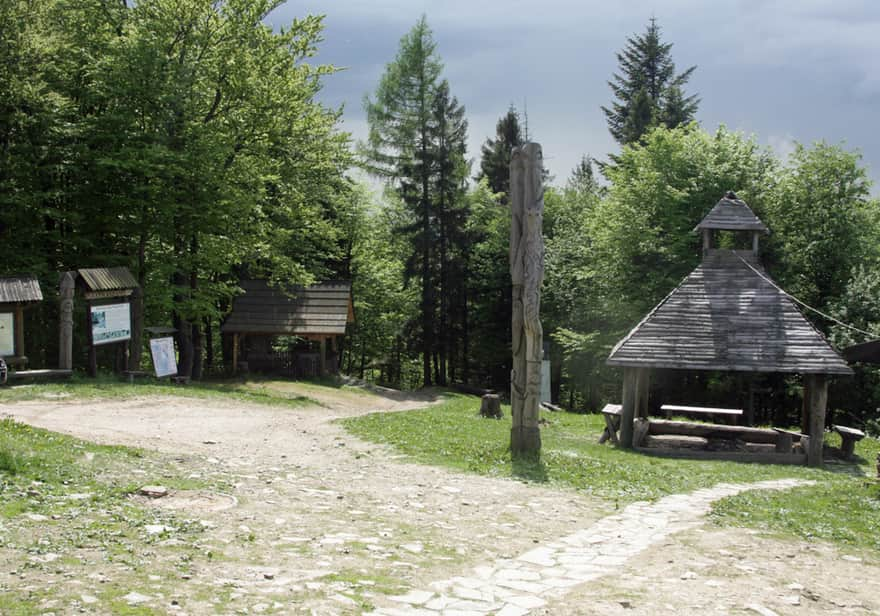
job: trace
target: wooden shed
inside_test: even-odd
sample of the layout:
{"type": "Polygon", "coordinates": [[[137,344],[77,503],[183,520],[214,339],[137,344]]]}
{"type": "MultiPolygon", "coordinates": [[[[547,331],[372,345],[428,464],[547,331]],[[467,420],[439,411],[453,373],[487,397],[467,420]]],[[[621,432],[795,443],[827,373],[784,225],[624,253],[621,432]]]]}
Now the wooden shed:
{"type": "Polygon", "coordinates": [[[11,365],[25,365],[27,361],[24,342],[24,307],[42,301],[43,297],[38,280],[32,276],[16,276],[18,277],[0,278],[0,356],[11,365]]]}
{"type": "Polygon", "coordinates": [[[240,285],[244,292],[234,299],[231,313],[221,327],[223,333],[232,336],[233,371],[237,370],[240,360],[247,362],[248,369],[284,371],[301,376],[311,376],[337,372],[341,337],[345,334],[347,324],[354,322],[354,316],[350,282],[326,282],[305,287],[295,286],[284,288],[273,287],[266,280],[243,280],[240,285]],[[301,348],[294,352],[273,350],[272,341],[279,336],[294,336],[318,348],[301,348]]]}
{"type": "Polygon", "coordinates": [[[749,372],[799,373],[804,377],[804,408],[809,417],[809,465],[821,465],[828,375],[852,375],[848,365],[804,316],[788,295],[777,286],[763,268],[758,257],[759,235],[769,230],[745,203],[729,191],[694,229],[703,235],[703,256],[701,264],[689,275],[613,348],[606,363],[624,368],[621,443],[632,447],[633,418],[646,412],[649,375],[651,369],[670,369],[749,372]],[[718,249],[713,247],[715,233],[721,229],[750,235],[751,250],[718,249]]]}

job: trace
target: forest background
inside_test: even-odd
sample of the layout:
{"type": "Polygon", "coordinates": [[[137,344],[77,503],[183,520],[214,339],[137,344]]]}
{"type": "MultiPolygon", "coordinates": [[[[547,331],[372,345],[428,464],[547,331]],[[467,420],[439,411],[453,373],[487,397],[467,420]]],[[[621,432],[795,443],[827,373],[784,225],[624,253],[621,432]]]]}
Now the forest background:
{"type": "MultiPolygon", "coordinates": [[[[496,135],[484,144],[478,161],[466,157],[467,114],[448,80],[428,22],[423,17],[404,38],[374,91],[364,94],[370,137],[357,144],[340,127],[341,112],[316,101],[324,77],[337,69],[312,62],[323,28],[321,17],[306,16],[274,31],[263,24],[278,2],[270,0],[27,1],[0,2],[0,275],[30,273],[39,277],[47,300],[27,314],[31,365],[51,367],[57,359],[58,273],[82,267],[128,266],[144,288],[144,301],[134,309],[136,333],[146,324],[175,326],[182,373],[198,377],[222,370],[227,349],[217,331],[244,276],[296,284],[335,279],[352,280],[356,319],[342,352],[343,371],[397,387],[461,383],[506,390],[510,367],[507,171],[510,149],[540,134],[526,134],[527,119],[513,107],[500,110],[496,135]],[[385,187],[383,195],[351,179],[355,168],[366,170],[385,187]]],[[[623,40],[605,114],[619,149],[599,163],[587,153],[568,178],[548,178],[545,199],[546,268],[542,310],[545,339],[549,340],[554,400],[572,410],[590,410],[619,397],[619,373],[603,365],[611,346],[699,263],[700,243],[692,228],[727,190],[735,190],[773,231],[762,243],[762,262],[784,289],[828,316],[880,334],[880,209],[859,154],[829,143],[799,145],[783,160],[752,137],[720,128],[707,132],[698,123],[699,97],[686,91],[694,66],[678,72],[657,21],[650,20],[644,32],[623,40]]],[[[684,374],[660,373],[653,386],[659,398],[742,405],[746,378],[735,374],[684,374]]],[[[880,378],[875,370],[859,365],[856,376],[831,387],[830,409],[870,424],[880,408],[880,378]]],[[[799,380],[768,374],[752,380],[766,418],[781,423],[798,415],[799,380]]],[[[805,315],[839,347],[866,338],[809,310],[805,315]]],[[[147,359],[134,353],[132,367],[147,359]]]]}

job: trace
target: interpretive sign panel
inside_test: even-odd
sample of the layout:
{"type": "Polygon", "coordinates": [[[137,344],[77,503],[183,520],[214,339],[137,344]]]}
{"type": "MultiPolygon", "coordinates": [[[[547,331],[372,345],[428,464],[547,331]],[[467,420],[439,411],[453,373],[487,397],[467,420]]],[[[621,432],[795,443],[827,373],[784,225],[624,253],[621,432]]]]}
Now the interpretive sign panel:
{"type": "Polygon", "coordinates": [[[150,339],[150,348],[156,377],[172,376],[177,374],[177,369],[173,341],[172,337],[150,339]]]}
{"type": "Polygon", "coordinates": [[[13,313],[0,313],[0,356],[12,356],[15,354],[14,343],[14,317],[13,313]]]}
{"type": "Polygon", "coordinates": [[[124,341],[131,339],[130,303],[125,303],[91,306],[92,341],[94,345],[99,345],[124,341]]]}

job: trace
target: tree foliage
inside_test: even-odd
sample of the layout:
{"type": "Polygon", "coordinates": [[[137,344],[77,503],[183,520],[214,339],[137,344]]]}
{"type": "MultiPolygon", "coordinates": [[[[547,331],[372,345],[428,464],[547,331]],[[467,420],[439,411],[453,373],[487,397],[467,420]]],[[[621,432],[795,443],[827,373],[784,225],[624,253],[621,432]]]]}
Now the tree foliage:
{"type": "Polygon", "coordinates": [[[462,278],[465,236],[463,227],[467,214],[463,185],[470,170],[465,160],[467,123],[464,117],[464,109],[451,94],[449,84],[441,78],[442,67],[427,20],[423,16],[402,40],[395,60],[387,65],[373,97],[364,98],[370,136],[361,149],[365,166],[374,173],[386,179],[397,193],[404,207],[404,217],[398,231],[408,238],[410,249],[405,270],[407,280],[418,280],[421,290],[419,313],[418,344],[422,360],[423,384],[444,383],[456,364],[458,335],[455,328],[466,315],[462,278]]]}
{"type": "Polygon", "coordinates": [[[326,264],[338,247],[333,226],[334,206],[347,189],[341,175],[348,163],[347,137],[337,130],[338,113],[315,102],[321,78],[334,68],[308,65],[322,30],[320,17],[297,19],[285,30],[274,32],[261,22],[279,3],[274,0],[230,0],[226,2],[148,0],[130,3],[45,1],[5,3],[0,19],[28,26],[15,35],[16,28],[3,28],[4,59],[21,58],[21,62],[4,62],[2,84],[4,151],[0,176],[5,187],[0,222],[4,244],[15,245],[22,262],[4,264],[3,269],[38,271],[52,288],[57,282],[49,272],[92,266],[125,265],[133,269],[146,291],[149,320],[162,323],[172,316],[177,327],[182,374],[199,373],[203,325],[220,319],[236,289],[239,274],[272,274],[289,282],[308,282],[327,273],[326,264]]]}

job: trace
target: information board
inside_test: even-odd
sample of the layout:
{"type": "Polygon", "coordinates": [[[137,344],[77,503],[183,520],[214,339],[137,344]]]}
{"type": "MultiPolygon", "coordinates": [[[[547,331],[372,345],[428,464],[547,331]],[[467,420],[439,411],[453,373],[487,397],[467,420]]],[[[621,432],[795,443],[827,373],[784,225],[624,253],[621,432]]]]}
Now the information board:
{"type": "Polygon", "coordinates": [[[172,337],[150,339],[150,348],[156,377],[172,376],[177,374],[177,369],[173,341],[172,337]]]}
{"type": "Polygon", "coordinates": [[[125,303],[91,306],[92,341],[94,345],[99,345],[124,341],[131,339],[130,303],[125,303]]]}
{"type": "Polygon", "coordinates": [[[12,356],[15,354],[14,343],[14,317],[13,313],[0,313],[0,356],[12,356]]]}

